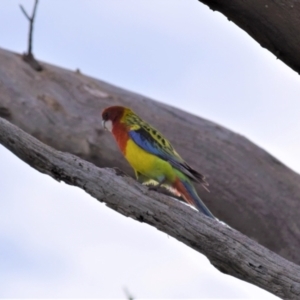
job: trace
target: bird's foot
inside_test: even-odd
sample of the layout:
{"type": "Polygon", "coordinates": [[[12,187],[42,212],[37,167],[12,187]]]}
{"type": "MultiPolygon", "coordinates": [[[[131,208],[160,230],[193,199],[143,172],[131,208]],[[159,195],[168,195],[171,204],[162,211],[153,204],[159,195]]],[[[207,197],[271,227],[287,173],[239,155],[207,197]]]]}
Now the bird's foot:
{"type": "Polygon", "coordinates": [[[164,180],[160,182],[156,185],[149,186],[149,190],[151,190],[158,191],[160,187],[164,184],[165,180],[164,180]]]}

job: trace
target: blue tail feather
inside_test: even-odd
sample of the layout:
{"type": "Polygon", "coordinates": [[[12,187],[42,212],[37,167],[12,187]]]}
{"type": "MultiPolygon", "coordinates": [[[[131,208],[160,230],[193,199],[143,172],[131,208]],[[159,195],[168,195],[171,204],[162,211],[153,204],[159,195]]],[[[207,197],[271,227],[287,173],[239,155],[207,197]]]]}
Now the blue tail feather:
{"type": "Polygon", "coordinates": [[[198,195],[195,189],[191,183],[187,180],[180,180],[186,190],[186,191],[188,195],[182,195],[188,197],[189,195],[189,200],[192,201],[195,207],[204,214],[209,217],[215,219],[215,217],[214,216],[202,201],[198,195]]]}

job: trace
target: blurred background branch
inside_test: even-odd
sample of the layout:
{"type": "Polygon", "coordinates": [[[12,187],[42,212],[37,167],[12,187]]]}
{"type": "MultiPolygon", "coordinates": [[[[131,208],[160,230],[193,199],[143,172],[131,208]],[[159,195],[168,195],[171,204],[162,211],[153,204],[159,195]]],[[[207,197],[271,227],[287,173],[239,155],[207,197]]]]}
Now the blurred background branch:
{"type": "Polygon", "coordinates": [[[196,187],[201,198],[218,218],[276,253],[296,263],[300,263],[300,239],[295,238],[298,232],[289,228],[300,228],[300,220],[298,216],[300,209],[300,176],[288,168],[274,157],[242,136],[214,123],[177,109],[84,75],[79,76],[74,72],[65,70],[47,64],[47,71],[41,73],[42,77],[36,80],[36,73],[29,68],[21,68],[21,61],[11,53],[0,49],[0,80],[3,84],[0,88],[0,107],[10,121],[38,139],[56,149],[74,154],[101,167],[117,167],[133,177],[133,171],[120,153],[112,137],[104,132],[101,123],[100,114],[103,109],[111,105],[121,105],[131,107],[146,120],[150,122],[170,139],[176,150],[192,164],[195,169],[208,176],[211,192],[207,193],[200,185],[196,187]],[[26,115],[24,111],[24,99],[31,99],[26,102],[26,115]]]}
{"type": "Polygon", "coordinates": [[[294,54],[300,52],[300,36],[299,32],[300,24],[300,1],[291,1],[277,0],[279,1],[267,0],[263,1],[257,0],[246,0],[242,1],[238,0],[225,1],[221,0],[198,0],[209,6],[212,10],[220,12],[226,16],[228,20],[233,22],[245,31],[263,47],[267,49],[300,75],[300,56],[294,54]]]}

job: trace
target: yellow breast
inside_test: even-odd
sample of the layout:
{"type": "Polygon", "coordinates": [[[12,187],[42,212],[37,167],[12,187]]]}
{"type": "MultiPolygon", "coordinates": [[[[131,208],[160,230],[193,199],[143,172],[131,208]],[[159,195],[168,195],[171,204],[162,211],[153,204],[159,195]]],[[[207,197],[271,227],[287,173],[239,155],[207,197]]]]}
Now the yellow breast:
{"type": "Polygon", "coordinates": [[[141,148],[130,139],[127,141],[125,157],[133,168],[137,171],[146,176],[152,179],[160,181],[164,177],[168,178],[168,179],[172,177],[174,172],[172,166],[167,162],[154,155],[147,152],[141,148]]]}

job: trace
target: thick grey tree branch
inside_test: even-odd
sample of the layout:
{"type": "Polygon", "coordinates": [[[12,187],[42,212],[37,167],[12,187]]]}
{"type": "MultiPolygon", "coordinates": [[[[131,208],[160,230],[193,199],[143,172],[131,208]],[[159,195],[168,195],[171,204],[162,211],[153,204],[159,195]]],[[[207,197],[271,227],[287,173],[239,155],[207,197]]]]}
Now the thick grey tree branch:
{"type": "Polygon", "coordinates": [[[285,166],[275,158],[245,138],[216,124],[163,104],[92,78],[46,64],[44,72],[36,72],[20,60],[20,56],[0,49],[0,115],[40,140],[56,149],[74,154],[101,167],[117,167],[128,174],[134,174],[120,153],[111,135],[104,133],[100,120],[101,109],[111,105],[120,105],[129,106],[168,137],[177,150],[195,169],[208,176],[211,192],[207,193],[200,185],[196,187],[200,196],[217,217],[246,235],[280,255],[300,265],[300,220],[299,216],[300,206],[300,176],[285,166]]]}
{"type": "Polygon", "coordinates": [[[10,150],[21,159],[37,170],[52,177],[57,180],[83,189],[92,196],[116,211],[126,216],[153,226],[207,256],[213,265],[221,271],[225,273],[254,284],[280,297],[287,299],[300,299],[300,267],[288,261],[260,245],[237,231],[208,218],[186,205],[176,200],[149,190],[132,179],[115,170],[100,168],[71,154],[58,151],[42,143],[7,121],[0,118],[0,143],[10,150]]]}
{"type": "Polygon", "coordinates": [[[213,10],[219,11],[244,30],[262,46],[272,52],[277,58],[281,60],[300,75],[300,56],[297,54],[300,53],[300,1],[296,0],[242,0],[198,0],[207,5],[213,10]]]}

